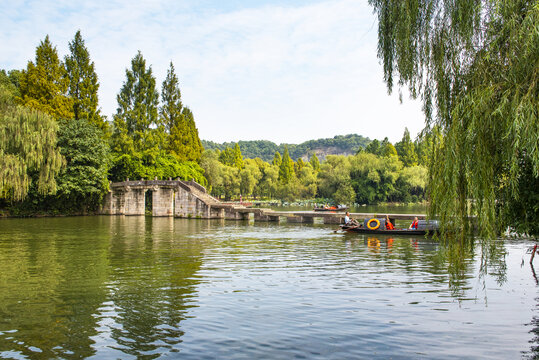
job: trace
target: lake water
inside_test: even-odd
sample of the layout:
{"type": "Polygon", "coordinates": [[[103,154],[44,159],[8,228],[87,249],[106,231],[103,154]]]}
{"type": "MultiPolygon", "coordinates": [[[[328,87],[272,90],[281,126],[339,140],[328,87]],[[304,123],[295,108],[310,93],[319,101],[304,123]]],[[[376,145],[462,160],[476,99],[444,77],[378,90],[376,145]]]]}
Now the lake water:
{"type": "Polygon", "coordinates": [[[448,246],[423,238],[368,236],[335,233],[336,226],[317,224],[282,224],[141,217],[105,216],[37,219],[5,219],[0,221],[0,358],[12,359],[90,358],[95,359],[167,358],[194,359],[513,359],[533,357],[539,331],[537,281],[526,250],[532,242],[523,240],[497,241],[486,251],[479,246],[448,246]]]}

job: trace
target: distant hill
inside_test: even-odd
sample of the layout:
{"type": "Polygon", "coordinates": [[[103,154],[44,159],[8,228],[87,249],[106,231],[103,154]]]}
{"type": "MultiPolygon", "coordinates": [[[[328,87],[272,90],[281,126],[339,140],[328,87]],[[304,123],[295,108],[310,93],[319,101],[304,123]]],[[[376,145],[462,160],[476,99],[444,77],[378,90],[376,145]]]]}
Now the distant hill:
{"type": "MultiPolygon", "coordinates": [[[[317,157],[322,160],[328,155],[351,155],[356,153],[360,147],[363,148],[372,140],[357,134],[351,134],[347,135],[340,135],[330,138],[311,140],[298,144],[282,144],[278,145],[270,141],[265,140],[243,141],[238,142],[243,156],[246,158],[254,158],[258,157],[265,161],[271,162],[277,150],[282,155],[284,151],[284,146],[287,145],[291,157],[294,161],[301,157],[303,160],[307,161],[312,153],[316,153],[317,157]]],[[[202,144],[205,149],[216,149],[223,150],[227,147],[234,148],[235,142],[216,143],[211,141],[202,140],[202,144]]]]}

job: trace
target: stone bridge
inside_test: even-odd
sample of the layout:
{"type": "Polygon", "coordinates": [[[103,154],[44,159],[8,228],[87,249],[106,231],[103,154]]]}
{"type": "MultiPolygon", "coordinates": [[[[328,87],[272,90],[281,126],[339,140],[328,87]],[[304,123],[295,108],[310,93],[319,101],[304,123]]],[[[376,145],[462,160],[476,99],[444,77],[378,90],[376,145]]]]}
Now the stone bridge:
{"type": "MultiPolygon", "coordinates": [[[[343,221],[344,213],[340,213],[305,211],[287,212],[261,208],[247,208],[242,205],[223,203],[209,195],[204,187],[194,181],[168,180],[141,180],[112,183],[109,192],[105,197],[100,213],[111,215],[145,215],[146,207],[146,200],[151,198],[152,210],[152,216],[166,216],[186,218],[225,219],[239,220],[252,219],[256,221],[279,221],[284,218],[288,223],[314,223],[316,218],[325,224],[338,224],[343,221]]],[[[426,215],[397,214],[389,214],[391,219],[412,219],[416,215],[422,220],[426,215]]],[[[353,213],[352,216],[358,218],[367,218],[376,217],[376,214],[358,213],[353,213]]]]}
{"type": "Polygon", "coordinates": [[[254,213],[254,219],[271,221],[279,218],[265,213],[273,211],[269,209],[249,209],[240,205],[222,203],[208,194],[205,188],[194,181],[170,180],[144,180],[111,183],[109,192],[105,197],[100,213],[111,215],[145,215],[146,201],[151,193],[152,216],[169,216],[189,218],[203,218],[208,219],[217,218],[234,219],[238,220],[247,219],[254,213]]]}
{"type": "Polygon", "coordinates": [[[199,184],[193,181],[172,180],[140,180],[132,181],[128,180],[111,184],[109,192],[105,197],[101,213],[113,215],[145,215],[146,201],[151,194],[152,216],[173,216],[182,217],[195,216],[208,218],[211,217],[211,204],[219,202],[206,193],[206,189],[199,184]]]}

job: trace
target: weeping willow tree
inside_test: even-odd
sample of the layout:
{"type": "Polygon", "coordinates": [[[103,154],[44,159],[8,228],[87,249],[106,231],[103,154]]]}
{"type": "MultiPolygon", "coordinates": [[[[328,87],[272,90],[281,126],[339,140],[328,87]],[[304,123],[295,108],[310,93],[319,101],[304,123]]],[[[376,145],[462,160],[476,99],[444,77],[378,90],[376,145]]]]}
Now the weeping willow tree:
{"type": "Polygon", "coordinates": [[[49,115],[21,106],[16,106],[13,102],[13,95],[4,87],[0,85],[0,199],[5,199],[18,201],[25,198],[33,181],[38,192],[42,194],[54,193],[56,189],[55,177],[62,167],[65,161],[57,147],[57,132],[58,126],[55,120],[49,115]]]}
{"type": "Polygon", "coordinates": [[[378,55],[383,64],[385,80],[390,93],[395,84],[400,88],[407,87],[411,95],[422,99],[426,118],[426,130],[435,126],[443,133],[435,143],[430,169],[430,214],[442,220],[443,229],[466,233],[470,230],[469,215],[477,216],[482,237],[491,237],[507,226],[531,234],[539,235],[539,123],[538,119],[539,97],[539,1],[506,0],[369,0],[379,20],[378,39],[378,55]]]}

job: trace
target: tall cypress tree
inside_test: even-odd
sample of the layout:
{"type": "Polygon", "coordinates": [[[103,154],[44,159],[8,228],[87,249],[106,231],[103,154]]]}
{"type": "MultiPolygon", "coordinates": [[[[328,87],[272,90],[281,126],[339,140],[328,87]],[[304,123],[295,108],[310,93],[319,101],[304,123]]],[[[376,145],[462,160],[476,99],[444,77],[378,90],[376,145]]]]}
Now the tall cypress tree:
{"type": "Polygon", "coordinates": [[[288,184],[294,175],[294,169],[293,162],[289,155],[288,147],[285,145],[284,153],[283,155],[281,164],[279,170],[279,180],[284,184],[288,184]]]}
{"type": "Polygon", "coordinates": [[[80,30],[78,30],[69,45],[70,54],[65,57],[66,74],[69,81],[68,86],[68,93],[73,100],[73,111],[74,119],[85,119],[90,123],[102,129],[106,129],[107,125],[98,107],[98,91],[99,87],[98,78],[95,69],[94,62],[90,60],[90,56],[88,51],[82,38],[80,30]]]}
{"type": "Polygon", "coordinates": [[[181,120],[181,116],[183,107],[181,99],[181,94],[179,86],[179,81],[175,73],[175,71],[172,61],[166,75],[166,79],[163,81],[161,93],[161,98],[162,104],[160,107],[160,123],[165,126],[165,131],[170,134],[173,127],[177,125],[181,120]]]}
{"type": "Polygon", "coordinates": [[[182,112],[185,120],[187,124],[187,128],[189,129],[190,147],[191,156],[190,160],[198,162],[200,159],[204,150],[199,137],[198,130],[195,123],[194,116],[192,112],[188,107],[184,107],[182,112]]]}
{"type": "Polygon", "coordinates": [[[234,166],[238,168],[238,169],[242,169],[244,166],[243,157],[238,143],[236,143],[234,149],[234,166]]]}
{"type": "Polygon", "coordinates": [[[411,139],[410,134],[407,128],[405,128],[402,140],[399,144],[395,146],[397,150],[400,159],[406,167],[417,165],[418,161],[417,153],[416,153],[414,144],[411,139]]]}
{"type": "Polygon", "coordinates": [[[179,117],[171,129],[168,141],[168,149],[181,161],[199,161],[204,150],[198,135],[198,131],[195,125],[193,112],[188,107],[184,107],[179,117]]]}
{"type": "Polygon", "coordinates": [[[272,164],[277,166],[280,167],[282,162],[282,158],[279,152],[277,151],[276,151],[273,159],[272,164]]]}
{"type": "Polygon", "coordinates": [[[161,97],[162,103],[160,110],[160,121],[168,135],[167,148],[171,152],[181,161],[199,161],[204,150],[200,141],[192,112],[188,107],[184,107],[181,100],[181,92],[179,86],[179,82],[172,61],[171,63],[166,78],[162,85],[161,97]]]}
{"type": "Polygon", "coordinates": [[[131,70],[126,69],[126,80],[123,85],[120,92],[117,96],[118,106],[116,115],[114,117],[114,134],[117,142],[115,150],[124,149],[127,142],[132,141],[134,150],[139,151],[143,151],[158,145],[152,133],[152,128],[158,125],[158,101],[159,95],[156,89],[156,81],[152,73],[151,66],[147,68],[145,60],[140,52],[131,60],[131,70]]]}
{"type": "Polygon", "coordinates": [[[73,118],[73,100],[67,96],[68,82],[66,76],[66,71],[63,64],[59,59],[56,47],[52,47],[48,34],[36,49],[36,54],[35,63],[28,61],[27,68],[20,77],[20,90],[21,96],[18,101],[26,106],[46,113],[57,119],[63,118],[68,119],[73,118]]]}

